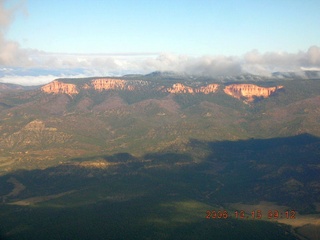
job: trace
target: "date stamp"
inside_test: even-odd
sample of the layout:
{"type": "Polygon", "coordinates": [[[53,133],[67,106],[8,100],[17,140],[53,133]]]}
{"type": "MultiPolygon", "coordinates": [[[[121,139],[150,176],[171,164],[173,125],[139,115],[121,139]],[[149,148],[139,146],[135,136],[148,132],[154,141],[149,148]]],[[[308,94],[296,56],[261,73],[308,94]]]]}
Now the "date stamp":
{"type": "Polygon", "coordinates": [[[208,219],[226,219],[230,218],[239,219],[267,219],[271,220],[284,219],[295,219],[296,217],[296,211],[294,210],[278,211],[280,210],[269,210],[266,212],[260,211],[262,210],[257,209],[250,212],[246,212],[243,210],[237,210],[233,212],[229,212],[226,210],[208,210],[207,209],[205,218],[208,219]]]}

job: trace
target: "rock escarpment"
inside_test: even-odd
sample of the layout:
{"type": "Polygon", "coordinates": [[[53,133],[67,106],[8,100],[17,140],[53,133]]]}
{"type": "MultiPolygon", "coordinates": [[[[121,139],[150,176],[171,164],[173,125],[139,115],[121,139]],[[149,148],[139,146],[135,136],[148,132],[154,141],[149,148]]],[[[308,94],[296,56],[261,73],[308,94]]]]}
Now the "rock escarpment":
{"type": "Polygon", "coordinates": [[[118,79],[106,78],[108,79],[101,78],[103,79],[98,79],[92,80],[91,84],[95,90],[101,91],[106,90],[127,90],[131,91],[135,90],[135,86],[128,84],[128,82],[124,80],[118,79]]]}
{"type": "MultiPolygon", "coordinates": [[[[60,94],[64,93],[70,95],[78,94],[80,89],[93,89],[99,91],[118,90],[122,90],[133,91],[139,89],[151,89],[146,87],[150,84],[146,81],[130,81],[121,79],[105,78],[100,78],[98,79],[93,79],[90,83],[86,83],[79,87],[74,84],[64,83],[60,81],[56,80],[46,85],[41,88],[42,91],[47,93],[60,94]]],[[[205,86],[197,87],[193,87],[187,86],[181,83],[175,83],[170,88],[163,87],[157,88],[162,91],[175,94],[181,94],[186,93],[190,94],[199,93],[209,94],[217,91],[219,86],[218,84],[210,84],[205,86]]]]}
{"type": "Polygon", "coordinates": [[[174,85],[170,88],[167,88],[166,91],[170,93],[191,93],[189,94],[198,93],[202,93],[206,94],[215,93],[218,89],[219,85],[217,84],[210,84],[206,86],[202,86],[197,88],[193,88],[188,86],[186,86],[180,83],[175,83],[177,84],[172,84],[174,85]]]}
{"type": "Polygon", "coordinates": [[[42,87],[41,90],[46,93],[60,94],[63,93],[70,95],[78,94],[79,93],[75,84],[72,84],[64,83],[56,80],[42,87]]]}
{"type": "Polygon", "coordinates": [[[208,84],[210,85],[200,87],[195,89],[195,92],[198,93],[202,93],[207,94],[214,93],[218,90],[219,86],[218,84],[208,84]]]}
{"type": "Polygon", "coordinates": [[[171,93],[194,93],[194,92],[193,88],[186,86],[180,83],[175,83],[177,84],[172,84],[174,85],[170,88],[168,88],[164,91],[171,93]]]}
{"type": "Polygon", "coordinates": [[[233,85],[229,85],[224,88],[224,92],[229,95],[238,99],[243,98],[245,98],[248,102],[252,102],[253,101],[255,97],[260,97],[267,98],[278,90],[283,88],[283,86],[269,87],[262,87],[252,84],[231,84],[233,85]]]}
{"type": "Polygon", "coordinates": [[[132,91],[137,89],[137,84],[140,84],[141,86],[145,86],[147,82],[143,81],[136,81],[136,85],[132,84],[133,81],[128,81],[120,79],[106,78],[98,78],[100,79],[95,79],[88,83],[86,83],[81,86],[77,86],[74,84],[64,83],[60,81],[56,80],[42,87],[41,90],[46,93],[61,94],[67,94],[71,96],[77,94],[78,94],[81,89],[93,89],[97,91],[118,90],[125,90],[132,91]]]}
{"type": "MultiPolygon", "coordinates": [[[[128,80],[112,78],[97,78],[85,83],[75,84],[66,83],[56,80],[40,88],[43,92],[57,94],[67,94],[71,96],[79,93],[79,91],[84,90],[93,89],[100,92],[113,90],[124,91],[134,91],[138,90],[151,91],[160,91],[175,94],[197,94],[195,93],[211,94],[218,91],[220,85],[214,83],[202,86],[188,86],[178,82],[173,84],[169,87],[163,85],[159,87],[159,83],[152,83],[151,81],[135,80],[128,80]]],[[[223,88],[224,93],[238,99],[245,99],[245,102],[251,102],[258,97],[267,98],[278,90],[283,88],[283,86],[267,87],[263,87],[252,84],[231,84],[223,88]]]]}

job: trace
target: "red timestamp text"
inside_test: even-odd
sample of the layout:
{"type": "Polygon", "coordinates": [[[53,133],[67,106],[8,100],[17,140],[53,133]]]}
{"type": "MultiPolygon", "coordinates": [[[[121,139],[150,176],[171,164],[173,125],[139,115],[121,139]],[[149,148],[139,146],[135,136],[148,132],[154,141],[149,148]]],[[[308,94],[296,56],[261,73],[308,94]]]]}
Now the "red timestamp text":
{"type": "Polygon", "coordinates": [[[229,213],[227,210],[208,210],[207,209],[205,218],[208,219],[225,219],[229,218],[242,219],[275,219],[273,220],[280,219],[295,219],[296,217],[296,211],[294,210],[278,211],[280,210],[270,210],[263,212],[262,210],[258,209],[259,210],[254,210],[250,212],[246,212],[243,210],[238,210],[229,213]]]}
{"type": "Polygon", "coordinates": [[[267,215],[268,217],[268,219],[278,219],[283,218],[290,219],[294,219],[296,218],[296,214],[295,210],[288,210],[284,212],[283,212],[276,210],[269,210],[267,215]]]}
{"type": "Polygon", "coordinates": [[[229,217],[228,212],[225,210],[216,210],[218,211],[214,210],[207,210],[206,213],[206,218],[209,219],[225,219],[229,217]]]}

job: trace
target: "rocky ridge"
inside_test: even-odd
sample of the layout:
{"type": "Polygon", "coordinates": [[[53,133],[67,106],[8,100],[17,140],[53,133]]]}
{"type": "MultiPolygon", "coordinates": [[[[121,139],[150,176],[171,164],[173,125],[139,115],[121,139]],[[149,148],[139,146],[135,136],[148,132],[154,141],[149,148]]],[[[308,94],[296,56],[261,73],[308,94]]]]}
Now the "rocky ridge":
{"type": "Polygon", "coordinates": [[[218,84],[210,84],[206,86],[202,86],[197,88],[193,88],[188,86],[186,86],[180,83],[175,83],[177,84],[172,84],[174,85],[170,88],[168,88],[167,87],[166,92],[173,93],[192,93],[190,94],[197,93],[202,93],[207,94],[216,92],[218,90],[219,86],[218,84]]]}
{"type": "Polygon", "coordinates": [[[229,85],[224,88],[224,92],[229,95],[238,99],[242,98],[246,98],[247,102],[252,102],[254,99],[254,97],[260,97],[267,98],[278,90],[283,88],[283,86],[269,87],[262,87],[252,84],[231,84],[233,85],[229,85]]]}
{"type": "Polygon", "coordinates": [[[61,82],[57,80],[54,81],[42,87],[41,90],[46,93],[50,93],[59,94],[64,93],[70,95],[78,94],[79,93],[75,84],[70,84],[61,82]]]}
{"type": "MultiPolygon", "coordinates": [[[[102,91],[117,90],[125,91],[146,90],[151,88],[147,87],[152,83],[150,81],[136,80],[129,80],[109,78],[98,78],[92,80],[89,82],[81,85],[77,85],[56,80],[42,87],[41,90],[42,92],[56,94],[67,94],[71,96],[78,94],[81,89],[93,89],[100,92],[102,91]]],[[[252,84],[232,84],[224,87],[223,89],[224,93],[229,95],[235,98],[239,99],[243,98],[248,102],[254,101],[255,97],[260,97],[267,98],[278,90],[283,88],[283,86],[267,87],[263,87],[252,84]]],[[[214,83],[203,86],[197,86],[193,87],[185,85],[179,82],[174,84],[170,87],[158,86],[157,88],[151,87],[153,90],[165,92],[173,94],[193,94],[198,93],[209,94],[217,92],[221,86],[218,84],[214,84],[214,83]]]]}
{"type": "Polygon", "coordinates": [[[37,119],[30,122],[19,130],[11,134],[4,134],[0,139],[0,145],[10,149],[14,148],[18,148],[22,150],[26,148],[46,144],[48,145],[53,144],[63,144],[71,139],[71,135],[61,132],[56,128],[51,127],[47,127],[43,121],[37,119]]]}
{"type": "Polygon", "coordinates": [[[91,84],[95,90],[99,91],[108,90],[127,90],[132,91],[136,89],[134,85],[130,85],[127,81],[119,79],[94,79],[96,80],[92,80],[91,84]]]}

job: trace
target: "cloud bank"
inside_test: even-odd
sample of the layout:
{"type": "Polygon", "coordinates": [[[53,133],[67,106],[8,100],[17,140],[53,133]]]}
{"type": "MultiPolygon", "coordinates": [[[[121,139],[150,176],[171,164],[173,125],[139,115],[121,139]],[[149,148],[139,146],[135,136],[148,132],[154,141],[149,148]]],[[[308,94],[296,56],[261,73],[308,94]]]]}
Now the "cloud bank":
{"type": "Polygon", "coordinates": [[[4,7],[4,0],[0,0],[0,82],[8,82],[26,85],[32,85],[43,84],[59,77],[75,77],[119,75],[130,74],[134,73],[145,74],[155,71],[170,71],[181,72],[189,74],[215,77],[222,76],[238,75],[244,73],[249,73],[269,76],[274,72],[297,72],[305,70],[320,70],[320,48],[317,46],[311,46],[306,50],[295,53],[279,52],[271,52],[261,53],[257,50],[253,50],[241,56],[212,56],[208,55],[199,57],[169,53],[100,54],[81,54],[49,53],[35,49],[22,49],[18,43],[5,38],[5,33],[12,21],[16,12],[24,10],[23,1],[9,9],[4,7]]]}
{"type": "Polygon", "coordinates": [[[5,0],[0,0],[0,65],[12,66],[14,65],[27,66],[30,64],[28,59],[29,55],[29,51],[21,48],[19,44],[16,42],[5,39],[5,34],[8,29],[14,18],[15,13],[22,11],[26,12],[22,0],[9,9],[4,7],[5,0]]]}
{"type": "Polygon", "coordinates": [[[312,46],[305,52],[301,51],[297,53],[275,52],[260,53],[256,50],[251,51],[239,57],[227,56],[204,56],[198,57],[174,54],[170,53],[162,53],[155,55],[115,55],[105,54],[98,55],[92,54],[59,54],[47,53],[34,50],[14,50],[16,45],[7,45],[2,45],[0,49],[5,48],[10,48],[1,53],[2,62],[0,69],[0,81],[28,85],[44,84],[58,77],[118,76],[129,74],[145,74],[155,71],[172,71],[190,74],[214,77],[225,76],[233,76],[246,73],[269,76],[274,72],[299,72],[307,70],[320,70],[320,48],[316,46],[312,46]]]}

